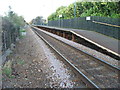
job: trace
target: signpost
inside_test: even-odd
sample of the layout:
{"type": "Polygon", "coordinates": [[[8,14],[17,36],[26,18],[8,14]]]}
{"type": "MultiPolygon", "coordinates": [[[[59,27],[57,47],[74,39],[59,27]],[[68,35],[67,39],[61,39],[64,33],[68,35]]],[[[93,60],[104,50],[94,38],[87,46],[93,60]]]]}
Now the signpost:
{"type": "Polygon", "coordinates": [[[74,18],[76,18],[76,0],[75,0],[74,5],[74,18]]]}
{"type": "Polygon", "coordinates": [[[91,17],[89,16],[85,18],[87,19],[85,20],[90,21],[91,19],[91,17]]]}
{"type": "MultiPolygon", "coordinates": [[[[59,25],[61,28],[61,19],[59,19],[59,25]]],[[[61,18],[62,17],[62,13],[60,16],[59,14],[59,18],[61,18]]]]}

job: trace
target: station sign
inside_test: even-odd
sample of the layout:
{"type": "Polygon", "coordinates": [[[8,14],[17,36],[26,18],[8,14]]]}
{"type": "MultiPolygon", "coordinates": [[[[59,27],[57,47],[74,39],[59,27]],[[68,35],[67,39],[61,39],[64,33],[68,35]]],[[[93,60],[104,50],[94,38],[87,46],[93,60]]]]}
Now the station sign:
{"type": "Polygon", "coordinates": [[[89,17],[86,17],[87,22],[88,21],[91,20],[91,19],[90,15],[89,17]]]}

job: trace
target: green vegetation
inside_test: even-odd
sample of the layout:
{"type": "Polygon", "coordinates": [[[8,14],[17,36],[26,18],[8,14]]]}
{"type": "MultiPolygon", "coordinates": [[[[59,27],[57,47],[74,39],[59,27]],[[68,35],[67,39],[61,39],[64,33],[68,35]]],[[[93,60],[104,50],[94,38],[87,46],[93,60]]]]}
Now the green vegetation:
{"type": "Polygon", "coordinates": [[[6,16],[2,16],[2,34],[3,32],[2,36],[3,34],[2,39],[3,39],[2,42],[3,43],[2,46],[2,50],[3,54],[8,48],[11,48],[11,44],[14,43],[15,44],[17,39],[20,37],[20,29],[24,28],[26,22],[25,21],[23,17],[22,16],[18,16],[15,12],[12,11],[10,7],[9,6],[10,10],[6,13],[6,16]]]}
{"type": "Polygon", "coordinates": [[[20,32],[26,32],[26,30],[24,29],[20,29],[20,32]]]}
{"type": "Polygon", "coordinates": [[[17,62],[18,65],[22,65],[25,64],[24,60],[20,59],[18,59],[17,62]]]}
{"type": "Polygon", "coordinates": [[[44,20],[42,16],[38,16],[30,22],[30,24],[41,25],[46,25],[46,22],[45,18],[44,20]]]}
{"type": "MultiPolygon", "coordinates": [[[[9,12],[7,12],[6,16],[2,17],[2,34],[3,32],[2,40],[3,38],[2,43],[3,43],[2,46],[2,51],[3,55],[4,53],[9,47],[11,50],[11,44],[15,44],[16,42],[17,37],[18,37],[20,36],[20,32],[26,32],[24,31],[26,30],[22,29],[25,25],[26,22],[25,21],[23,17],[22,16],[18,16],[17,13],[13,12],[11,9],[11,7],[8,8],[10,9],[9,12]]],[[[14,75],[12,75],[12,71],[13,73],[12,68],[12,62],[10,59],[9,62],[8,60],[2,68],[2,73],[6,75],[6,76],[10,78],[14,78],[14,75]]],[[[22,65],[23,64],[24,64],[23,60],[19,60],[18,64],[22,65]]],[[[1,71],[0,73],[1,75],[1,71]]]]}
{"type": "Polygon", "coordinates": [[[12,74],[12,61],[8,61],[8,63],[7,61],[3,67],[2,72],[2,73],[6,75],[6,76],[10,78],[14,78],[14,76],[12,74]]]}
{"type": "MultiPolygon", "coordinates": [[[[16,33],[18,37],[20,34],[20,32],[26,32],[24,31],[26,30],[22,29],[25,25],[26,22],[25,21],[23,17],[18,15],[18,14],[11,10],[11,8],[9,5],[9,10],[6,15],[6,16],[3,17],[3,20],[7,22],[5,22],[6,24],[5,23],[6,30],[9,30],[12,34],[16,33]],[[9,28],[9,26],[10,26],[10,27],[9,28]]],[[[21,37],[21,36],[20,35],[20,37],[21,37]]]]}
{"type": "Polygon", "coordinates": [[[11,8],[9,6],[10,9],[6,16],[4,18],[8,20],[10,22],[16,27],[23,27],[25,25],[25,21],[23,17],[22,16],[18,16],[18,14],[11,10],[11,8]]]}
{"type": "Polygon", "coordinates": [[[21,39],[24,38],[25,35],[24,36],[23,33],[25,34],[26,33],[26,30],[24,29],[20,29],[20,36],[19,36],[21,39]]]}
{"type": "Polygon", "coordinates": [[[59,15],[62,15],[62,17],[60,18],[65,19],[70,19],[75,17],[79,17],[94,16],[98,16],[107,17],[116,18],[120,18],[120,11],[119,13],[120,9],[119,8],[120,2],[76,2],[76,4],[74,3],[69,5],[68,7],[62,6],[57,9],[56,12],[52,13],[48,18],[48,20],[57,20],[59,19],[59,15]]]}
{"type": "MultiPolygon", "coordinates": [[[[12,69],[12,65],[13,61],[9,61],[11,60],[7,61],[3,67],[2,68],[2,73],[6,75],[6,76],[10,78],[14,78],[16,76],[12,75],[13,70],[12,69]]],[[[18,65],[24,65],[25,63],[25,61],[21,59],[17,59],[16,62],[18,65]]]]}
{"type": "Polygon", "coordinates": [[[5,31],[7,31],[7,35],[4,37],[8,37],[6,39],[9,39],[6,41],[9,41],[7,43],[9,47],[11,43],[15,43],[15,39],[13,39],[18,37],[21,38],[21,32],[25,32],[26,31],[22,29],[25,25],[26,22],[25,21],[23,17],[18,15],[16,15],[18,14],[12,11],[10,6],[9,5],[9,10],[6,14],[6,16],[2,17],[3,19],[2,18],[4,30],[3,31],[7,30],[5,31]],[[8,38],[12,39],[13,40],[8,40],[10,39],[8,38]]]}

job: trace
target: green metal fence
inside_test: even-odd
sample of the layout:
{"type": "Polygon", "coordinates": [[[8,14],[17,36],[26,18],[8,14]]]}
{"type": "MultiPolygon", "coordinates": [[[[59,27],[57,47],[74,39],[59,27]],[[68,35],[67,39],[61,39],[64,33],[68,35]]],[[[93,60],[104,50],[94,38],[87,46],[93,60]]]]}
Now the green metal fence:
{"type": "Polygon", "coordinates": [[[95,31],[102,34],[118,39],[120,39],[120,18],[112,18],[104,17],[92,16],[91,15],[90,20],[86,20],[86,17],[82,17],[71,19],[56,20],[54,21],[48,21],[48,26],[51,26],[65,28],[70,28],[81,29],[86,30],[95,31]]]}

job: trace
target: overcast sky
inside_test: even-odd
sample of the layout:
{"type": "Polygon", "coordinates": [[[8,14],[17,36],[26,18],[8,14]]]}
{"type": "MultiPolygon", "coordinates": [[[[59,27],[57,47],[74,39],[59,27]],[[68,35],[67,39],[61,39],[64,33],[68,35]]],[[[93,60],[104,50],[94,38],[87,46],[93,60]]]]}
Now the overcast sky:
{"type": "Polygon", "coordinates": [[[55,12],[56,9],[61,6],[67,6],[72,3],[76,1],[74,0],[0,0],[0,15],[5,15],[3,14],[9,10],[9,8],[7,7],[11,6],[13,11],[17,13],[18,15],[22,15],[25,19],[25,20],[29,22],[30,21],[37,16],[44,16],[42,17],[47,18],[51,13],[55,12]]]}

